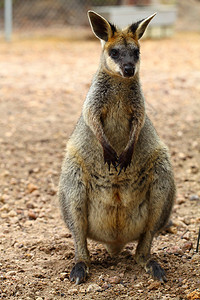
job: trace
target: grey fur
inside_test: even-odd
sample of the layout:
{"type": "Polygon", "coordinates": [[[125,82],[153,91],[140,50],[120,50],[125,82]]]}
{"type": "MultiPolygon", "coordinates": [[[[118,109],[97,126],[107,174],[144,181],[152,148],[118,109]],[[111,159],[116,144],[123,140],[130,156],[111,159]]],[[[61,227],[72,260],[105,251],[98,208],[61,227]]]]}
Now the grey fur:
{"type": "MultiPolygon", "coordinates": [[[[59,187],[59,198],[64,219],[73,236],[75,245],[75,260],[78,271],[81,267],[80,277],[73,268],[72,274],[76,273],[72,279],[79,283],[85,279],[85,266],[89,267],[90,259],[87,247],[87,237],[103,243],[111,255],[116,255],[129,242],[139,240],[135,257],[136,261],[154,276],[161,280],[165,280],[164,270],[150,259],[150,250],[153,237],[167,222],[170,215],[175,196],[175,186],[173,173],[167,148],[160,139],[145,111],[144,98],[140,84],[138,71],[132,78],[126,78],[114,73],[116,68],[107,70],[105,62],[108,56],[104,46],[99,69],[95,75],[84,104],[81,116],[67,144],[66,153],[62,168],[59,187]],[[110,164],[110,172],[106,163],[104,150],[109,146],[113,156],[120,161],[119,168],[130,154],[129,150],[133,148],[128,166],[122,168],[120,175],[116,171],[115,162],[110,164]],[[83,268],[80,262],[84,262],[83,268]]],[[[126,36],[127,30],[118,32],[126,36]]]]}

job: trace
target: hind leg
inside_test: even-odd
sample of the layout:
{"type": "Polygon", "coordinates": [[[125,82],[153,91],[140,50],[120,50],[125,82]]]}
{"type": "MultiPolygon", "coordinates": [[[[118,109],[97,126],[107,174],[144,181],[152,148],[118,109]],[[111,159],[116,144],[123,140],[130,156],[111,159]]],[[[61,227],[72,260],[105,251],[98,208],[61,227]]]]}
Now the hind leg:
{"type": "Polygon", "coordinates": [[[74,163],[70,159],[66,159],[62,170],[59,187],[59,197],[61,208],[65,222],[72,233],[74,241],[75,249],[75,265],[72,270],[70,276],[71,281],[75,281],[77,285],[86,279],[89,268],[90,260],[89,253],[87,247],[87,204],[86,189],[86,185],[83,179],[84,176],[82,168],[74,163]]]}
{"type": "Polygon", "coordinates": [[[148,231],[144,234],[142,235],[138,243],[138,245],[136,251],[135,259],[137,263],[143,267],[147,272],[153,276],[153,278],[162,281],[166,281],[165,271],[163,269],[159,264],[159,263],[152,259],[151,260],[150,254],[151,244],[153,239],[153,235],[148,231]]]}
{"type": "Polygon", "coordinates": [[[162,281],[166,281],[165,271],[162,268],[157,262],[151,259],[150,255],[150,251],[153,238],[156,232],[160,231],[166,224],[170,215],[175,196],[175,187],[172,172],[167,173],[165,168],[159,170],[156,170],[157,178],[153,182],[150,187],[149,192],[149,214],[147,224],[145,228],[145,232],[143,232],[139,239],[138,245],[137,246],[135,258],[137,263],[144,267],[146,271],[152,275],[156,279],[162,281]]]}

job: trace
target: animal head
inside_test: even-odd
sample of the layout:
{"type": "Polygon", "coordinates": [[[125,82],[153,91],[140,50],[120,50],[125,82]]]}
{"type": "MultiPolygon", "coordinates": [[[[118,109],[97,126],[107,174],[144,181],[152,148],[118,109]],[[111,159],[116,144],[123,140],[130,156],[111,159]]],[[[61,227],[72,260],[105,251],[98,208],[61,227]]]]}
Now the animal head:
{"type": "Polygon", "coordinates": [[[111,74],[128,78],[132,78],[137,74],[139,70],[140,54],[140,49],[139,40],[143,35],[149,23],[156,14],[151,15],[147,18],[132,24],[125,29],[121,30],[101,16],[93,11],[88,11],[88,16],[91,27],[93,32],[97,38],[99,38],[102,44],[103,51],[102,54],[102,63],[104,70],[111,74]]]}

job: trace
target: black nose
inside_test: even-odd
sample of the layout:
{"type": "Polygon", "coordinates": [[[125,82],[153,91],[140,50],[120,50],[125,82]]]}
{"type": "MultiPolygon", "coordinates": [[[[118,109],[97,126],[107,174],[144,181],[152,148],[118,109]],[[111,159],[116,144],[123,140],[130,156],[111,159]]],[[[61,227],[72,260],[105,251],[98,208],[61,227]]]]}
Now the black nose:
{"type": "Polygon", "coordinates": [[[125,65],[124,68],[124,76],[126,77],[130,77],[134,75],[134,73],[135,69],[133,65],[125,65]]]}

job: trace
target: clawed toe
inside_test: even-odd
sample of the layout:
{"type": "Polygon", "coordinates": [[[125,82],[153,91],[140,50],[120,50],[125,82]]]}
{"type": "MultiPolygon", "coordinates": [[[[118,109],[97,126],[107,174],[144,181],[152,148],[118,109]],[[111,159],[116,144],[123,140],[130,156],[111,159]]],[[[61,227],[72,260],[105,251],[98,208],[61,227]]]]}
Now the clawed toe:
{"type": "Polygon", "coordinates": [[[153,260],[151,260],[147,263],[146,268],[147,272],[153,276],[153,278],[162,282],[166,282],[167,281],[165,272],[163,268],[155,261],[153,260]]]}
{"type": "Polygon", "coordinates": [[[87,277],[87,267],[85,263],[83,262],[80,262],[76,263],[74,267],[73,267],[71,272],[70,275],[70,279],[72,282],[75,281],[75,284],[79,284],[85,281],[87,277]]]}

